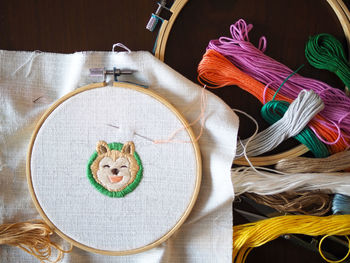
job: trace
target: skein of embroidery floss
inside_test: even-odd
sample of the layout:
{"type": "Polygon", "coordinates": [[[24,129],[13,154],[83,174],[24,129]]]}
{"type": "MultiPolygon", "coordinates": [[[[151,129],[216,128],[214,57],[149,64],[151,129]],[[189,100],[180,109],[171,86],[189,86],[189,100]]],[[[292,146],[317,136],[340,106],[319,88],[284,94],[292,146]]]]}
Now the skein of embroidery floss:
{"type": "Polygon", "coordinates": [[[350,196],[341,194],[335,194],[333,200],[332,204],[332,208],[333,214],[350,214],[350,196]]]}
{"type": "MultiPolygon", "coordinates": [[[[318,139],[314,132],[310,128],[306,126],[300,133],[294,136],[294,138],[303,144],[312,152],[315,157],[320,158],[329,156],[329,152],[326,145],[318,139]]],[[[270,124],[274,123],[281,119],[287,110],[290,104],[285,101],[277,101],[273,100],[268,102],[262,107],[261,112],[261,116],[270,124]]]]}
{"type": "Polygon", "coordinates": [[[68,253],[72,250],[72,246],[69,250],[65,250],[60,246],[49,238],[53,233],[49,226],[44,222],[39,220],[34,221],[17,223],[8,224],[4,224],[0,225],[0,245],[7,245],[19,247],[28,253],[36,257],[41,262],[56,262],[60,261],[63,257],[64,253],[68,253]],[[52,259],[56,254],[56,259],[52,260],[52,259]]]}
{"type": "MultiPolygon", "coordinates": [[[[312,118],[324,108],[323,102],[319,96],[311,90],[309,91],[301,91],[296,100],[292,102],[283,117],[278,121],[263,131],[257,134],[250,142],[246,149],[246,154],[249,156],[257,156],[269,151],[276,147],[283,141],[300,133],[312,118]]],[[[243,149],[242,144],[237,144],[237,156],[243,156],[243,149]]],[[[246,146],[247,139],[242,142],[246,146]]]]}
{"type": "MultiPolygon", "coordinates": [[[[257,222],[234,226],[233,229],[233,262],[238,263],[244,262],[249,253],[253,248],[261,246],[283,235],[290,234],[300,234],[313,236],[326,235],[324,236],[339,235],[350,235],[350,215],[334,215],[323,217],[303,215],[286,215],[263,220],[257,222]]],[[[321,242],[320,240],[319,248],[321,253],[321,242]]]]}
{"type": "Polygon", "coordinates": [[[328,172],[335,172],[340,171],[346,169],[350,167],[350,151],[344,151],[332,155],[328,157],[324,158],[317,158],[299,157],[287,159],[282,159],[277,163],[275,167],[278,171],[291,173],[295,173],[328,172]]]}
{"type": "MultiPolygon", "coordinates": [[[[224,86],[233,85],[239,86],[242,89],[249,92],[262,102],[271,100],[276,92],[269,89],[265,89],[265,85],[261,83],[245,73],[241,71],[231,63],[231,62],[218,52],[212,49],[208,49],[204,55],[198,67],[198,81],[204,85],[205,84],[210,88],[219,88],[224,86]]],[[[334,152],[342,151],[347,148],[347,145],[343,139],[341,139],[341,131],[332,129],[332,121],[324,118],[318,114],[308,125],[315,133],[317,132],[322,135],[323,138],[329,142],[337,142],[333,145],[330,145],[330,149],[334,152]]],[[[290,102],[293,100],[278,93],[275,98],[279,100],[290,102]]]]}
{"type": "MultiPolygon", "coordinates": [[[[292,73],[291,69],[269,57],[263,53],[266,47],[266,37],[261,37],[258,49],[249,41],[248,33],[252,29],[252,25],[247,25],[245,21],[241,19],[230,27],[231,37],[222,37],[216,40],[211,40],[207,48],[215,50],[224,56],[237,67],[255,79],[269,86],[269,88],[276,90],[286,77],[292,73]]],[[[350,110],[350,99],[342,91],[335,89],[320,81],[300,76],[296,74],[287,82],[281,90],[281,94],[289,98],[294,99],[302,89],[313,90],[320,95],[325,104],[325,109],[319,114],[328,120],[322,124],[330,130],[341,132],[340,136],[338,136],[330,140],[326,137],[322,136],[322,133],[315,129],[314,130],[319,139],[325,143],[330,145],[332,152],[338,152],[344,150],[348,145],[349,140],[346,136],[350,134],[350,117],[348,113],[350,110]]]]}
{"type": "Polygon", "coordinates": [[[244,195],[249,198],[256,202],[273,208],[278,211],[282,213],[288,213],[309,215],[320,216],[325,215],[330,209],[332,205],[331,199],[329,195],[318,191],[307,191],[303,192],[289,191],[278,194],[272,195],[260,195],[253,193],[245,193],[244,195]]]}
{"type": "Polygon", "coordinates": [[[305,50],[305,55],[309,63],[316,68],[320,69],[324,69],[332,72],[336,74],[342,81],[346,87],[346,92],[349,96],[350,76],[350,65],[345,56],[342,44],[341,45],[340,41],[333,36],[329,34],[323,33],[310,37],[306,45],[305,50]]]}
{"type": "Polygon", "coordinates": [[[283,173],[262,167],[240,167],[231,169],[231,177],[233,186],[236,194],[239,195],[247,192],[251,192],[263,195],[272,195],[292,190],[295,191],[306,191],[319,190],[326,193],[333,193],[348,194],[350,191],[350,173],[299,173],[289,174],[283,173]]]}
{"type": "MultiPolygon", "coordinates": [[[[282,121],[280,121],[283,117],[288,119],[284,115],[287,111],[289,107],[289,103],[285,101],[278,101],[274,100],[278,93],[278,89],[273,97],[271,101],[267,102],[261,109],[261,114],[265,120],[274,126],[279,126],[282,121]]],[[[305,127],[302,131],[295,135],[294,136],[295,139],[302,143],[313,153],[315,157],[325,157],[329,155],[329,152],[325,144],[322,143],[316,136],[312,130],[307,127],[305,127]]],[[[266,151],[275,147],[276,145],[273,146],[269,144],[268,148],[262,147],[258,155],[266,151]]],[[[280,88],[282,87],[285,82],[303,66],[303,65],[294,72],[289,76],[286,79],[281,85],[280,88]]],[[[263,140],[264,142],[268,142],[269,138],[265,139],[264,137],[263,140]]],[[[276,129],[279,130],[278,135],[279,137],[281,133],[279,128],[276,129]]],[[[242,149],[242,144],[237,146],[242,149]]],[[[269,127],[267,130],[271,129],[273,127],[269,127]]],[[[256,147],[255,145],[255,150],[259,150],[256,147]]],[[[320,99],[316,95],[315,98],[320,99]]],[[[303,125],[305,126],[305,122],[303,125]]],[[[267,131],[261,132],[263,133],[267,131]]]]}

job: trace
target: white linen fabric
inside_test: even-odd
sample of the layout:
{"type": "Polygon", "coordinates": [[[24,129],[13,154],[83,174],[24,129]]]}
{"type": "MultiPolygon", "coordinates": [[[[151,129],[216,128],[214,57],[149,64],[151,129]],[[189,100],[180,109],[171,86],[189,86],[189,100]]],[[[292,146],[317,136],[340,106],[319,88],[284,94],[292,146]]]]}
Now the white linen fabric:
{"type": "MultiPolygon", "coordinates": [[[[50,104],[72,90],[91,83],[101,81],[88,76],[88,69],[98,67],[130,69],[135,70],[135,74],[119,79],[146,85],[173,104],[185,117],[190,122],[196,119],[200,112],[201,88],[185,78],[147,52],[116,53],[104,52],[80,52],[72,54],[62,54],[0,51],[0,223],[17,222],[40,217],[35,209],[30,197],[25,176],[25,160],[30,137],[37,121],[50,104]]],[[[76,248],[61,261],[64,262],[232,262],[232,203],[234,195],[230,177],[230,168],[235,155],[238,126],[238,118],[223,101],[208,91],[208,105],[206,109],[205,130],[199,141],[202,156],[203,174],[200,192],[196,203],[189,217],[180,229],[167,241],[157,247],[139,254],[118,257],[94,254],[76,248]]],[[[6,246],[0,246],[0,261],[5,262],[38,262],[35,258],[19,249],[6,246]]],[[[199,134],[200,126],[198,122],[193,128],[195,134],[199,134]]],[[[72,211],[71,204],[67,204],[67,211],[72,211]]],[[[126,137],[130,134],[126,131],[126,137]]]]}

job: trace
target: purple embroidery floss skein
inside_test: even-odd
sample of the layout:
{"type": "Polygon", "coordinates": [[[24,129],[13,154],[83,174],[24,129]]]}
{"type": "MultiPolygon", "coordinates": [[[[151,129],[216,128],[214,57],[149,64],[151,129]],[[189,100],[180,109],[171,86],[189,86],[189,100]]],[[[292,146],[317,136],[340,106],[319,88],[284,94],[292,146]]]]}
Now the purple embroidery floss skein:
{"type": "MultiPolygon", "coordinates": [[[[241,70],[264,84],[268,84],[270,89],[277,90],[286,77],[291,74],[293,70],[264,54],[266,47],[266,37],[261,37],[257,49],[249,40],[248,32],[254,27],[250,24],[248,26],[242,18],[230,27],[231,37],[223,37],[209,42],[208,49],[214,49],[223,55],[241,70]]],[[[325,108],[319,115],[330,121],[321,123],[330,130],[339,132],[338,138],[333,141],[327,141],[323,138],[314,130],[315,133],[321,141],[329,145],[333,153],[334,152],[345,149],[349,147],[350,137],[350,98],[342,91],[334,88],[323,82],[313,79],[304,77],[298,74],[294,74],[284,85],[279,92],[285,96],[294,99],[298,96],[299,92],[304,89],[309,90],[313,90],[321,97],[325,104],[325,108]]]]}

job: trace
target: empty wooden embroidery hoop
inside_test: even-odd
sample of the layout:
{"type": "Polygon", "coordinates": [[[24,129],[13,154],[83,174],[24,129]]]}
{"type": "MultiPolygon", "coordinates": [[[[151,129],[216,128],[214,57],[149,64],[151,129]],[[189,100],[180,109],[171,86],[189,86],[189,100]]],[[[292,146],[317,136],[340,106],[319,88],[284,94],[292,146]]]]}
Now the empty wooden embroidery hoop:
{"type": "MultiPolygon", "coordinates": [[[[172,11],[172,15],[168,21],[164,20],[159,30],[158,36],[155,45],[155,56],[162,61],[164,61],[166,45],[172,27],[178,15],[182,9],[189,0],[176,0],[170,10],[172,11]]],[[[250,162],[256,166],[263,166],[272,165],[276,164],[279,160],[284,159],[297,157],[302,155],[308,152],[309,150],[305,145],[301,144],[291,149],[277,154],[266,156],[249,157],[250,162]]],[[[350,13],[343,1],[344,0],[326,0],[336,14],[339,21],[343,29],[344,35],[345,35],[348,47],[349,55],[350,57],[350,13]]],[[[234,160],[233,164],[240,165],[244,165],[248,166],[250,165],[244,156],[234,160]]]]}
{"type": "Polygon", "coordinates": [[[185,129],[191,139],[195,154],[196,166],[196,176],[194,189],[189,203],[186,209],[175,225],[167,233],[157,240],[142,247],[129,250],[117,251],[103,250],[90,247],[73,239],[64,233],[53,224],[42,208],[37,198],[33,185],[31,171],[31,160],[33,147],[37,135],[44,122],[57,107],[63,103],[76,95],[89,90],[101,88],[108,85],[105,83],[95,83],[79,88],[74,91],[67,94],[54,103],[43,115],[40,119],[35,128],[31,138],[28,150],[26,164],[26,171],[27,181],[31,197],[37,210],[45,222],[45,223],[49,225],[54,232],[73,245],[89,252],[107,255],[118,256],[133,254],[143,252],[159,245],[164,242],[174,234],[181,226],[189,215],[194,205],[199,193],[202,174],[202,168],[200,150],[194,134],[186,120],[174,106],[165,99],[154,92],[134,84],[122,82],[117,82],[112,85],[117,88],[120,87],[134,90],[145,94],[155,99],[171,110],[184,126],[185,129]]]}
{"type": "Polygon", "coordinates": [[[180,12],[185,5],[188,1],[189,0],[175,0],[175,1],[171,7],[170,10],[172,13],[171,17],[167,20],[163,20],[161,26],[159,30],[158,36],[156,41],[155,46],[154,52],[156,57],[162,61],[164,61],[164,56],[167,42],[170,32],[175,21],[180,12]]]}

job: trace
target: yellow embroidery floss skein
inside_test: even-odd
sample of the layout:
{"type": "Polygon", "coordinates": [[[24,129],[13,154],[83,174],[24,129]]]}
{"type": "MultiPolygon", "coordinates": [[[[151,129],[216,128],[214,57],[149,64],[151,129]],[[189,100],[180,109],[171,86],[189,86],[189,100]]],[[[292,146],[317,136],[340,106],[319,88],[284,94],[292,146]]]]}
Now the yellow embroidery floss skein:
{"type": "MultiPolygon", "coordinates": [[[[328,236],[335,235],[350,235],[350,215],[334,215],[323,217],[300,215],[286,215],[263,220],[256,222],[235,226],[233,228],[233,262],[238,263],[244,262],[248,254],[254,247],[258,247],[283,235],[288,234],[301,234],[315,236],[324,235],[328,236]]],[[[330,262],[334,261],[326,260],[330,262]]]]}

